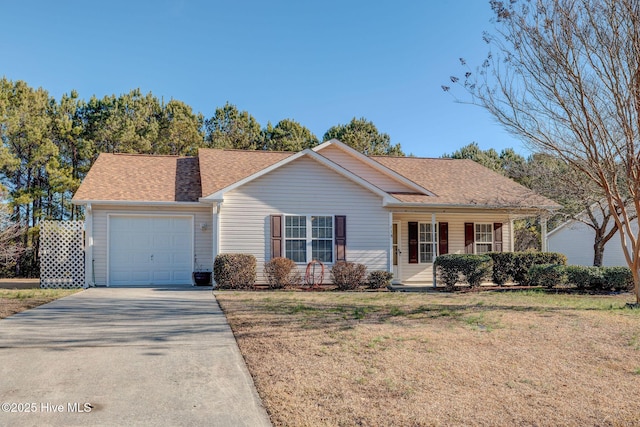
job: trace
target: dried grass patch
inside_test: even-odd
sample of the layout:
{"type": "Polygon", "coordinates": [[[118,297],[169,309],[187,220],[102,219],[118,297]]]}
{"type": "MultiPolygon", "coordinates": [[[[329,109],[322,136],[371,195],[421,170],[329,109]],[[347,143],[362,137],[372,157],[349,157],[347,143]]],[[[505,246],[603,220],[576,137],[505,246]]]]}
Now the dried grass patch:
{"type": "Polygon", "coordinates": [[[0,289],[0,319],[10,316],[19,312],[27,310],[47,303],[59,298],[78,292],[78,289],[0,289]]]}
{"type": "Polygon", "coordinates": [[[548,295],[533,293],[492,293],[455,295],[375,293],[217,292],[216,296],[227,316],[260,394],[275,425],[317,426],[332,425],[640,425],[637,393],[640,387],[640,311],[621,309],[630,297],[548,295]]]}

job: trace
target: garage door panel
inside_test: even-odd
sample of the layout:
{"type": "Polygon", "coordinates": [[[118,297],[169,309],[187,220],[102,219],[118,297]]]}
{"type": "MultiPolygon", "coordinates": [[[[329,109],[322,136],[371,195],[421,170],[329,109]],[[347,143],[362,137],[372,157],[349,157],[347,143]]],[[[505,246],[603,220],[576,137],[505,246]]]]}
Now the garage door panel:
{"type": "Polygon", "coordinates": [[[134,282],[150,282],[151,277],[149,271],[132,271],[130,275],[130,280],[134,282]]]}
{"type": "Polygon", "coordinates": [[[179,282],[186,282],[186,281],[190,282],[192,277],[191,269],[187,270],[177,271],[173,271],[174,279],[175,280],[179,282]]]}
{"type": "Polygon", "coordinates": [[[193,241],[192,218],[185,216],[176,217],[162,216],[126,216],[112,215],[109,222],[109,279],[110,285],[156,285],[191,284],[193,241]]]}

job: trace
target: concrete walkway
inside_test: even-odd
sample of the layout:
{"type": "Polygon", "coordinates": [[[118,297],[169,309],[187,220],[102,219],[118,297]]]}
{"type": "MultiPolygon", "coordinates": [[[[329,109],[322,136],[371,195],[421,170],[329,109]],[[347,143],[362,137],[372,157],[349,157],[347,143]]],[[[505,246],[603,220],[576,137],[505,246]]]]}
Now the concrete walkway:
{"type": "Polygon", "coordinates": [[[270,423],[227,322],[209,288],[104,288],[90,289],[19,314],[0,320],[0,425],[29,426],[266,426],[270,423]]]}

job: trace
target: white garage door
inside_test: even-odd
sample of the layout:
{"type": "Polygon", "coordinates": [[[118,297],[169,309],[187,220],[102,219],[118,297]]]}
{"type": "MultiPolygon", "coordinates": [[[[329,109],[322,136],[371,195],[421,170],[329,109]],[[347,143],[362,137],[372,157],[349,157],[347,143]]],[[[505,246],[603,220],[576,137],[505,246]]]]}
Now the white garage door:
{"type": "Polygon", "coordinates": [[[191,284],[193,240],[193,221],[191,216],[130,216],[110,215],[109,220],[109,286],[136,285],[140,286],[149,285],[164,285],[191,284]]]}

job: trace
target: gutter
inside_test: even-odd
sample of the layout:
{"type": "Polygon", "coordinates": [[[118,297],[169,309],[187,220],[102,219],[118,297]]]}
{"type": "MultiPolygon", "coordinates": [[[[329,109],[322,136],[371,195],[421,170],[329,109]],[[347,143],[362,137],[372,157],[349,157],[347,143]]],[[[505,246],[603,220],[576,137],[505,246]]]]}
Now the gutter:
{"type": "Polygon", "coordinates": [[[416,208],[441,209],[445,208],[449,209],[454,208],[458,209],[462,208],[471,209],[492,209],[515,210],[528,210],[533,212],[548,211],[553,211],[561,209],[561,206],[549,206],[527,207],[496,205],[459,204],[428,204],[412,202],[408,202],[404,203],[388,203],[384,206],[392,208],[406,208],[411,207],[416,208]]]}
{"type": "Polygon", "coordinates": [[[104,205],[147,206],[180,206],[184,207],[205,206],[206,204],[199,201],[197,202],[188,202],[166,201],[142,201],[120,200],[76,200],[72,199],[72,205],[86,205],[90,204],[97,205],[104,205]]]}

